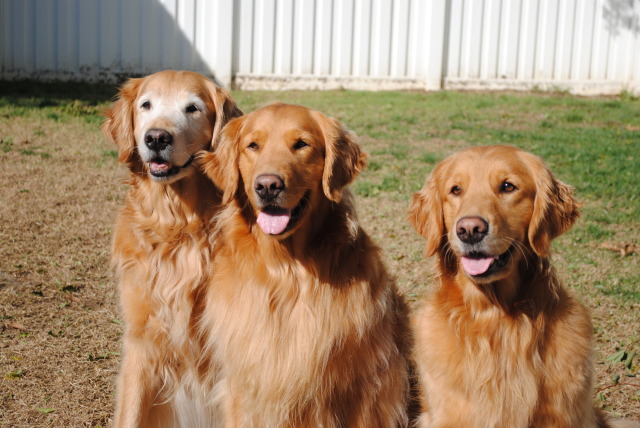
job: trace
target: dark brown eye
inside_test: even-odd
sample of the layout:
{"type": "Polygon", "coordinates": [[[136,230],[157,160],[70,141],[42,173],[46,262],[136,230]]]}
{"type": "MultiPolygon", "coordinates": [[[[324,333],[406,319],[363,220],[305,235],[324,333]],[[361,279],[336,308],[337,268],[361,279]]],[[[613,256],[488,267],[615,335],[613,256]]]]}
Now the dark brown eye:
{"type": "Polygon", "coordinates": [[[309,146],[309,144],[304,141],[300,139],[298,139],[295,143],[293,147],[296,150],[309,146]]]}
{"type": "Polygon", "coordinates": [[[507,181],[504,181],[501,186],[501,189],[500,189],[502,193],[510,193],[516,190],[517,190],[516,186],[511,183],[507,181]]]}
{"type": "Polygon", "coordinates": [[[451,188],[450,193],[451,194],[455,196],[459,196],[462,192],[462,189],[458,186],[456,185],[451,188]]]}
{"type": "Polygon", "coordinates": [[[193,113],[199,110],[197,106],[195,104],[191,104],[186,107],[186,112],[189,113],[193,113]]]}
{"type": "Polygon", "coordinates": [[[249,149],[253,150],[257,150],[259,147],[257,143],[253,142],[252,142],[246,147],[249,149]]]}
{"type": "Polygon", "coordinates": [[[151,103],[149,101],[145,101],[145,102],[141,104],[141,108],[145,110],[150,110],[151,106],[151,103]]]}

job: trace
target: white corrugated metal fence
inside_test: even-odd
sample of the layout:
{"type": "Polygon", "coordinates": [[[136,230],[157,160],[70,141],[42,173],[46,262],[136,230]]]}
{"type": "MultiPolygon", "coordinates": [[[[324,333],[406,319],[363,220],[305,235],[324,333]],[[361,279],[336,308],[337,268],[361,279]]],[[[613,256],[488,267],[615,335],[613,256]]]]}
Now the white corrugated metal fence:
{"type": "Polygon", "coordinates": [[[147,74],[164,68],[189,69],[214,76],[219,83],[245,89],[272,88],[330,89],[335,88],[372,89],[433,89],[448,88],[493,89],[554,89],[585,93],[640,92],[640,0],[90,0],[0,0],[0,79],[32,78],[101,81],[119,81],[125,76],[147,74]]]}

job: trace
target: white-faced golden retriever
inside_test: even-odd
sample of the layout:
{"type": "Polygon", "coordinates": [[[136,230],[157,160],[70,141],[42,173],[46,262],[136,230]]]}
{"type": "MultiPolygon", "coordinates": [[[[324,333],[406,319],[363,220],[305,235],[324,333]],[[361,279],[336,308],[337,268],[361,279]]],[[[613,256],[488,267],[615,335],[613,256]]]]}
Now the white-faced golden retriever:
{"type": "Polygon", "coordinates": [[[408,396],[406,308],[383,264],[381,252],[359,225],[351,193],[346,187],[364,167],[365,157],[352,135],[338,122],[312,110],[299,106],[275,104],[233,120],[224,128],[217,150],[203,155],[203,167],[224,192],[224,199],[228,204],[220,215],[220,249],[217,254],[200,327],[212,357],[220,363],[223,379],[221,386],[227,427],[240,428],[344,427],[389,428],[407,425],[406,407],[408,396]]]}
{"type": "Polygon", "coordinates": [[[214,409],[208,404],[210,390],[200,382],[199,366],[200,346],[193,333],[193,326],[198,315],[198,292],[204,283],[211,259],[208,227],[211,219],[219,210],[220,196],[213,185],[193,163],[195,153],[209,148],[226,121],[241,114],[227,92],[199,74],[188,72],[163,71],[141,79],[130,79],[121,89],[117,100],[107,112],[103,130],[118,146],[120,161],[126,163],[131,171],[129,193],[114,230],[112,262],[118,277],[125,330],[123,340],[123,358],[118,379],[117,402],[114,426],[119,428],[173,426],[191,427],[212,426],[214,409]]]}
{"type": "Polygon", "coordinates": [[[423,410],[420,427],[483,428],[589,428],[630,425],[608,422],[593,407],[592,325],[588,312],[558,280],[549,259],[551,241],[570,228],[578,217],[578,206],[571,188],[558,180],[538,157],[510,146],[491,146],[467,149],[436,165],[421,191],[413,196],[409,216],[411,222],[426,239],[426,255],[437,255],[439,287],[425,300],[423,309],[415,316],[414,329],[416,343],[415,356],[422,386],[423,410]]]}

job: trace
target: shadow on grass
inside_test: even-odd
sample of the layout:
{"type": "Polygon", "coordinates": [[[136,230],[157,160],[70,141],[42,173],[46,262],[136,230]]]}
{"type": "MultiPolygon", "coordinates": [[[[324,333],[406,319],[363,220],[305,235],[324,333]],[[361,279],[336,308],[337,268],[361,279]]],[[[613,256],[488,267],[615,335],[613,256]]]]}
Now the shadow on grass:
{"type": "Polygon", "coordinates": [[[609,289],[603,289],[602,293],[607,296],[612,296],[621,298],[622,301],[633,302],[640,302],[640,292],[626,288],[623,286],[616,286],[609,289]]]}
{"type": "Polygon", "coordinates": [[[94,84],[71,82],[40,82],[31,80],[11,81],[0,81],[0,106],[31,108],[53,107],[67,105],[77,100],[84,104],[93,106],[110,101],[116,94],[118,89],[115,85],[101,84],[94,84]]]}

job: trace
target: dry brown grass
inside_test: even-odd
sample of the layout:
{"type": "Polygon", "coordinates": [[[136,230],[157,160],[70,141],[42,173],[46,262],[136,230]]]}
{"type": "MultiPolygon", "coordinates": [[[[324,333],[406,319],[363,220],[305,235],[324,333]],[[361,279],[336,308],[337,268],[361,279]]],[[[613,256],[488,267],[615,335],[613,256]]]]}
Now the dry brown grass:
{"type": "MultiPolygon", "coordinates": [[[[100,134],[96,113],[95,100],[70,101],[25,107],[25,100],[17,97],[14,104],[0,106],[0,364],[0,426],[20,427],[45,426],[58,427],[109,426],[113,407],[114,382],[119,360],[121,331],[115,283],[109,269],[111,228],[125,192],[126,169],[116,162],[111,144],[100,134]]],[[[597,389],[614,385],[613,377],[620,376],[619,382],[640,384],[637,377],[639,356],[627,371],[623,363],[606,360],[619,349],[640,350],[640,305],[636,299],[600,292],[589,285],[614,277],[639,278],[638,253],[623,257],[616,253],[590,244],[570,234],[556,242],[556,264],[561,274],[593,311],[596,337],[597,389]]],[[[358,197],[360,217],[367,230],[385,250],[390,268],[414,305],[430,285],[430,263],[422,258],[422,241],[404,219],[409,197],[432,166],[427,163],[411,173],[406,185],[400,178],[400,192],[381,190],[379,194],[358,197]]],[[[361,135],[363,144],[380,170],[368,172],[363,181],[373,181],[404,155],[387,151],[397,141],[392,126],[368,129],[362,105],[350,111],[348,93],[237,93],[236,98],[245,112],[272,100],[303,103],[339,117],[361,135]]],[[[441,156],[468,145],[464,131],[423,131],[417,124],[409,137],[398,136],[399,141],[411,139],[441,156]]],[[[599,401],[610,413],[640,420],[640,387],[614,386],[603,391],[605,401],[599,401]]],[[[610,239],[638,243],[640,232],[621,225],[610,239]]],[[[638,219],[631,219],[630,225],[638,225],[638,219]]],[[[107,95],[97,99],[105,103],[107,95]]]]}
{"type": "Polygon", "coordinates": [[[0,365],[2,369],[0,408],[0,425],[20,427],[37,426],[77,427],[106,425],[112,411],[113,383],[118,364],[119,338],[122,328],[118,323],[117,297],[113,280],[108,268],[111,227],[125,189],[121,184],[126,175],[108,152],[111,148],[99,132],[95,123],[88,123],[80,118],[61,122],[32,115],[0,119],[1,139],[12,138],[12,149],[1,154],[0,219],[0,306],[1,326],[0,365]]]}

